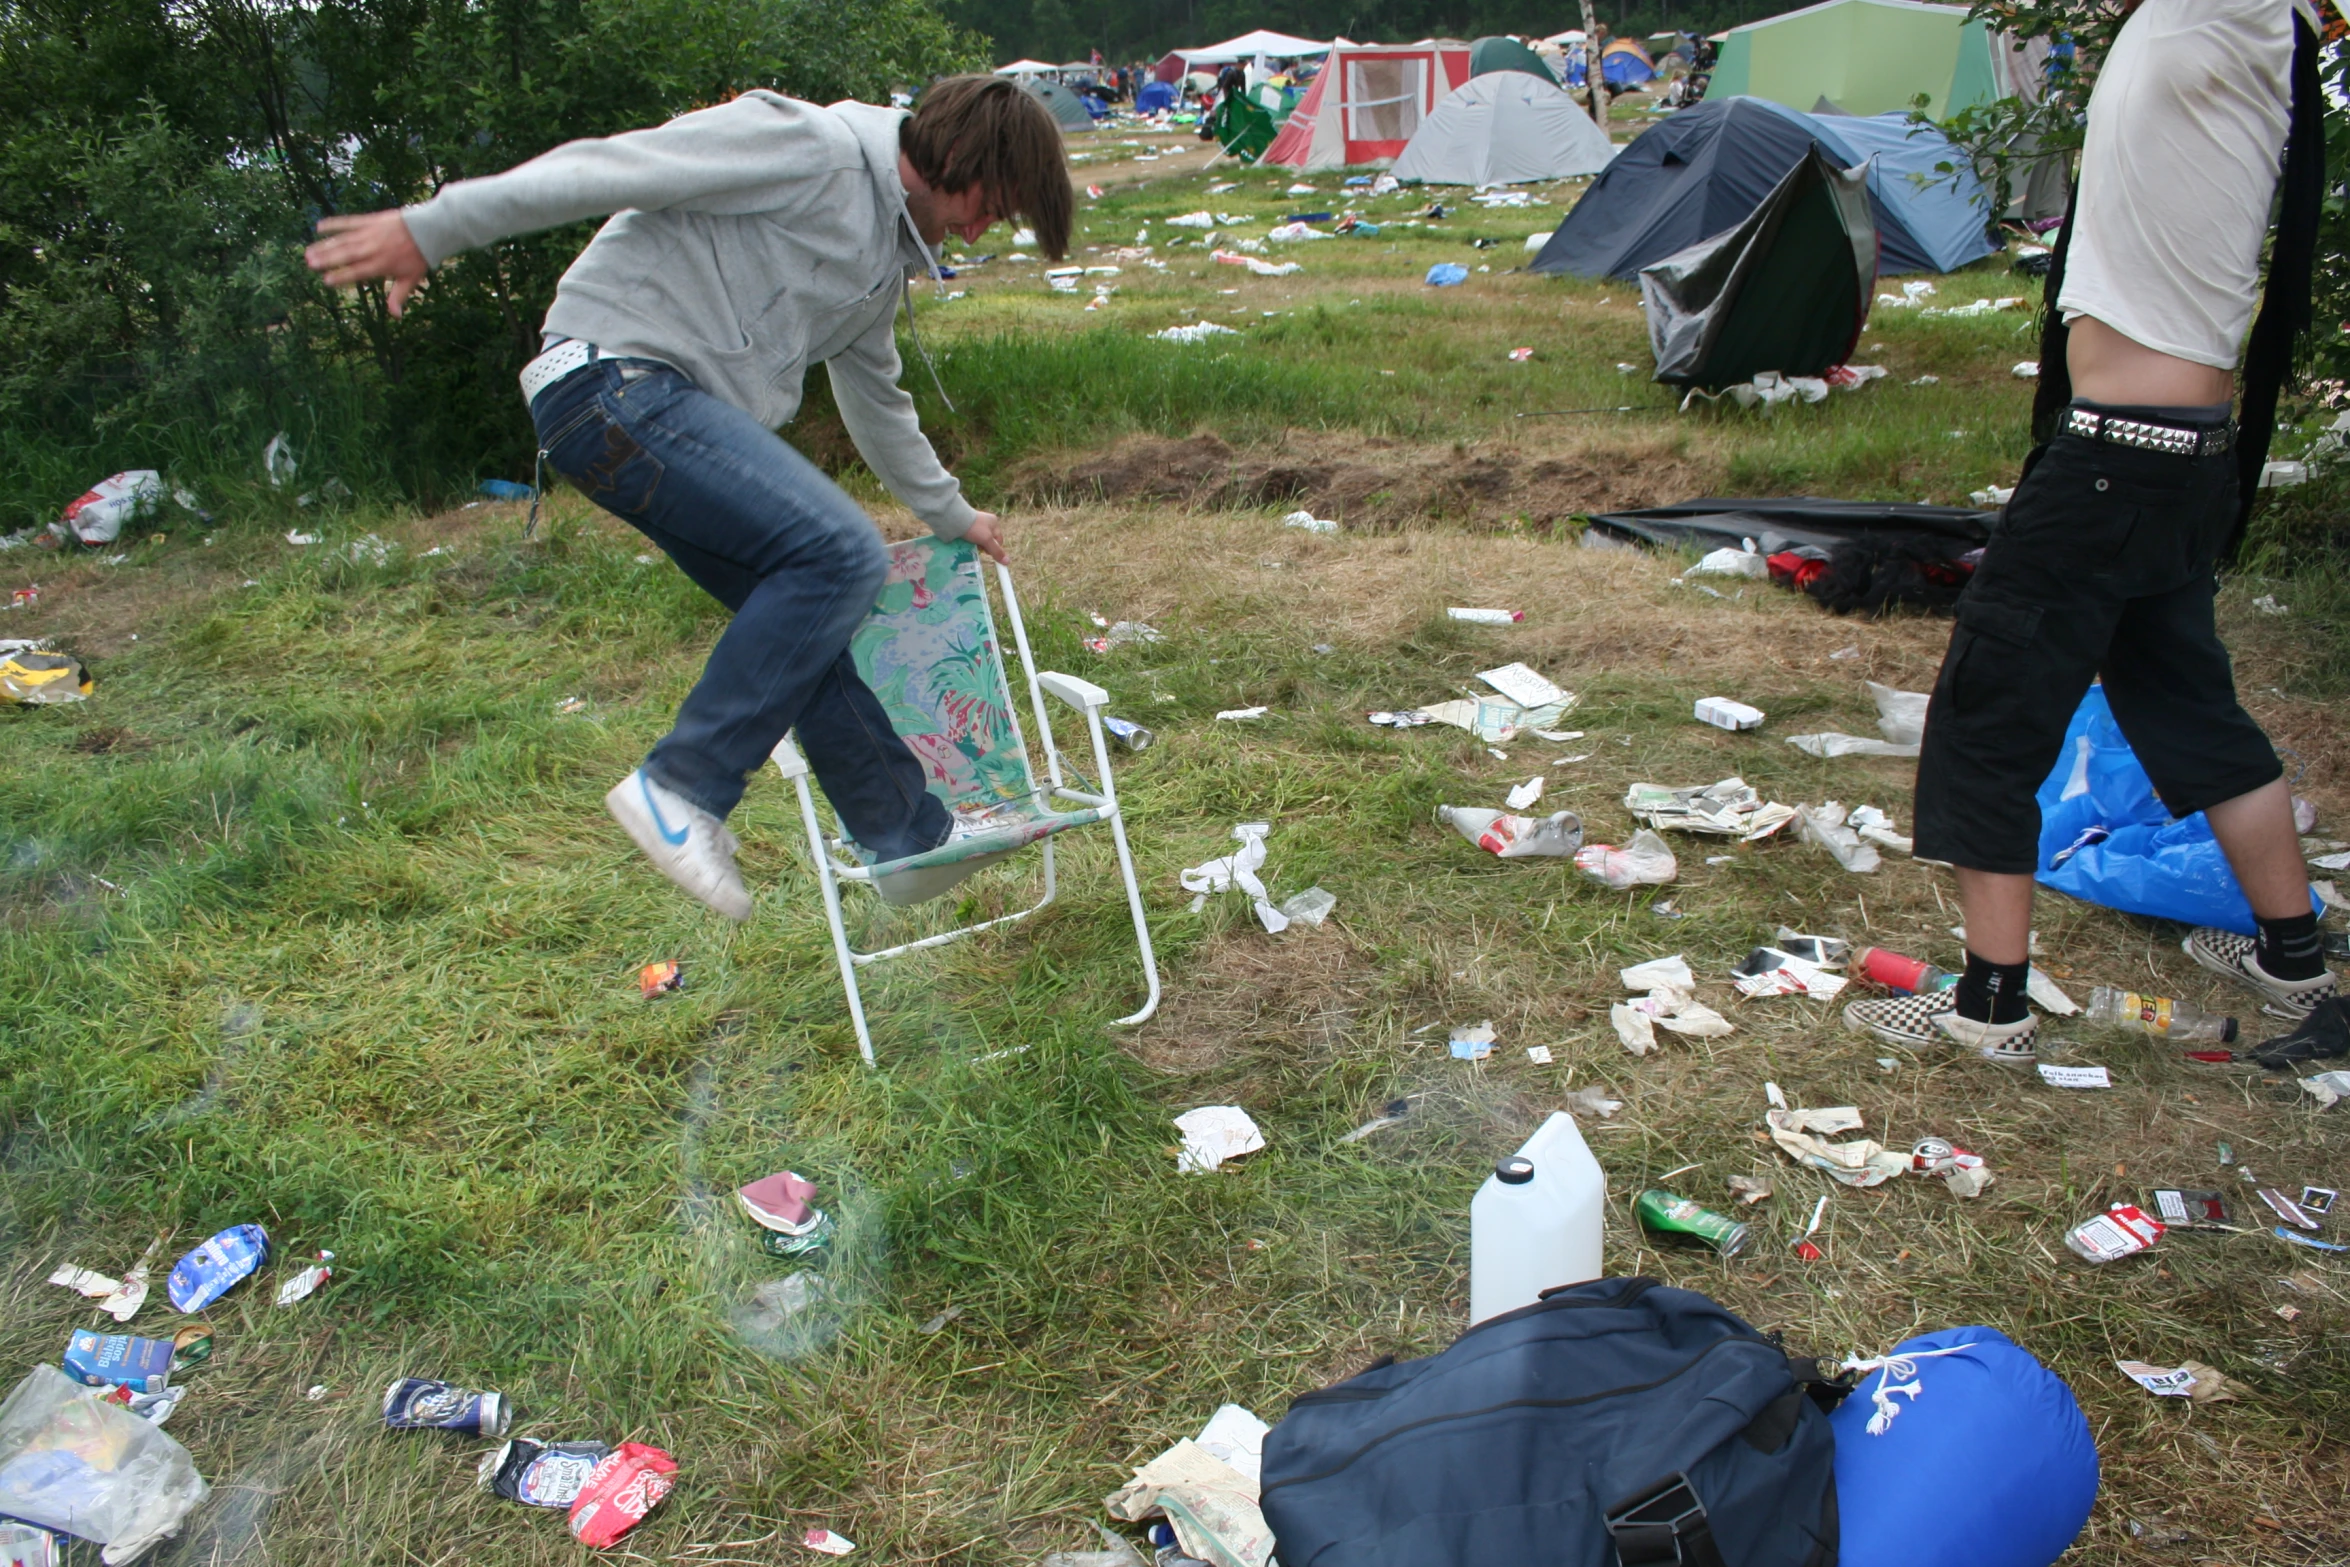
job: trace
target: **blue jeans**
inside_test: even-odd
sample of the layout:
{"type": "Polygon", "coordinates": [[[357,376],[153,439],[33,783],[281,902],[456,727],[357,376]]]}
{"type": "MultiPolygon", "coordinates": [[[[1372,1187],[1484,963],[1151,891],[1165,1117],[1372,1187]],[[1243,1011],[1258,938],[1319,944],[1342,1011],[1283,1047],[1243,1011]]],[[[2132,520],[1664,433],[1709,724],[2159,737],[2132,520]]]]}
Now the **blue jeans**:
{"type": "Polygon", "coordinates": [[[735,613],[669,731],[642,763],[647,775],[715,816],[726,817],[785,732],[794,730],[848,837],[879,861],[924,852],[948,837],[950,815],[926,787],[924,771],[854,667],[849,638],[876,601],[888,564],[876,527],[855,502],[804,457],[749,415],[699,390],[682,373],[650,361],[605,359],[576,371],[540,392],[530,411],[549,464],[599,506],[632,525],[666,553],[691,580],[735,613]]]}

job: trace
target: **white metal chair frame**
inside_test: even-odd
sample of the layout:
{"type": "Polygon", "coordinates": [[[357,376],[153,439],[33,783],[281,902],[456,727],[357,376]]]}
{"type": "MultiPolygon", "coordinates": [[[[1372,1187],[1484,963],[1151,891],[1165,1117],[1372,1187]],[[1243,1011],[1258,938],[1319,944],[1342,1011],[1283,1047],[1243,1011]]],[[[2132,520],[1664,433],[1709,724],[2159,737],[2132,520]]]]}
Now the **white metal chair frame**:
{"type": "MultiPolygon", "coordinates": [[[[994,604],[985,591],[985,572],[981,572],[982,600],[997,653],[1005,711],[1030,764],[1031,804],[1038,811],[1050,810],[1050,800],[1065,800],[1101,810],[1112,833],[1148,988],[1142,1008],[1114,1022],[1116,1026],[1138,1025],[1153,1015],[1162,996],[1153,947],[1114,784],[1102,716],[1110,697],[1102,687],[1070,674],[1037,671],[1009,571],[999,563],[994,572],[1012,630],[1043,747],[1047,780],[1039,782],[1016,705],[1011,699],[994,604]],[[1099,794],[1074,788],[1066,782],[1044,699],[1047,692],[1085,715],[1100,784],[1099,794]]],[[[849,942],[842,915],[840,882],[871,884],[875,870],[843,855],[837,840],[827,842],[817,814],[809,764],[789,734],[776,747],[773,758],[780,772],[794,784],[862,1057],[869,1067],[877,1065],[856,972],[863,966],[927,948],[939,947],[991,928],[1024,920],[1053,902],[1057,894],[1054,832],[1041,839],[1044,885],[1041,899],[1026,909],[874,952],[858,952],[849,942]]]]}

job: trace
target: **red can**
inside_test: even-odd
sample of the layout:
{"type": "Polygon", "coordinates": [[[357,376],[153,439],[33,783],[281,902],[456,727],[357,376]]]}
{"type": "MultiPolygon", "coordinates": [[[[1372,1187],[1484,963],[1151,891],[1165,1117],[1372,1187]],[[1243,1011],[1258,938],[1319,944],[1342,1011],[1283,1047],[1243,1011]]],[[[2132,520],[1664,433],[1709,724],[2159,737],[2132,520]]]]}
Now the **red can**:
{"type": "Polygon", "coordinates": [[[1900,994],[1916,994],[1945,989],[1956,982],[1956,976],[1927,963],[1872,946],[1860,950],[1853,959],[1853,971],[1869,982],[1900,994]]]}

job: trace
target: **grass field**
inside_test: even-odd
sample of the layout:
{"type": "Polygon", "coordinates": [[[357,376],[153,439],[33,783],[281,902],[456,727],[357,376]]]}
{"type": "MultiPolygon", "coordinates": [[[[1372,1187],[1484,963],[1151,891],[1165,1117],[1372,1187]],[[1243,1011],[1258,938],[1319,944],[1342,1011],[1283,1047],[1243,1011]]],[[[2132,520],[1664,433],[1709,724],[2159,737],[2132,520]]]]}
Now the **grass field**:
{"type": "MultiPolygon", "coordinates": [[[[1571,514],[1595,505],[1790,491],[1950,502],[2012,475],[2024,447],[2026,314],[1933,319],[1887,310],[1855,359],[1892,373],[1814,408],[1681,413],[1637,372],[1645,340],[1630,290],[1509,271],[1566,202],[1294,247],[1304,272],[1268,280],[1165,244],[1169,215],[1339,210],[1333,182],[1244,173],[1236,191],[1181,157],[1095,150],[1085,243],[1109,251],[1148,223],[1163,272],[1125,260],[1101,310],[1000,258],[918,313],[957,413],[907,374],[979,495],[1003,500],[1040,661],[1096,680],[1161,739],[1119,771],[1169,994],[1149,1025],[1111,1030],[1141,989],[1107,843],[1071,843],[1057,907],[1028,925],[885,967],[866,992],[882,1069],[859,1064],[787,788],[763,775],[735,820],[760,913],[740,929],[701,912],[646,870],[600,809],[691,683],[722,616],[634,535],[566,493],[533,543],[517,508],[304,510],[256,485],[216,487],[217,523],[125,546],[121,563],[0,554],[42,597],[8,624],[87,655],[99,683],[82,706],[0,710],[1,1345],[14,1369],[54,1359],[85,1305],[41,1281],[63,1260],[119,1271],[160,1235],[166,1259],[227,1223],[265,1223],[281,1259],[211,1312],[221,1343],[172,1423],[214,1488],[165,1565],[575,1561],[560,1520],[475,1491],[476,1443],[378,1427],[382,1385],[418,1373],[506,1390],[528,1435],[657,1442],[682,1462],[679,1490],[628,1544],[648,1562],[796,1562],[799,1530],[830,1526],[878,1563],[1012,1564],[1095,1543],[1101,1496],[1228,1400],[1263,1414],[1380,1356],[1439,1350],[1465,1323],[1468,1199],[1486,1171],[1574,1088],[1603,1085],[1625,1109],[1584,1126],[1611,1182],[1608,1266],[1703,1289],[1805,1352],[1876,1354],[1912,1331],[1979,1322],[2005,1330],[2071,1381],[2099,1437],[2106,1488],[2074,1561],[2341,1562],[2350,1268],[2265,1234],[2174,1234],[2150,1257],[2090,1270],[2059,1239],[2079,1218],[2157,1185],[2240,1185],[2217,1141],[2270,1185],[2350,1185],[2350,1137],[2287,1080],[2188,1062],[2159,1041],[2050,1020],[2045,1058],[2110,1066],[2111,1091],[2073,1094],[1948,1054],[1907,1055],[1842,1029],[1832,1004],[1737,1000],[1726,969],[1782,923],[1956,964],[1949,876],[1898,857],[1858,878],[1806,845],[1678,838],[1677,919],[1555,863],[1495,861],[1432,820],[1438,803],[1489,805],[1537,770],[1594,841],[1622,842],[1626,784],[1745,777],[1773,799],[1877,804],[1909,825],[1908,764],[1804,757],[1784,735],[1870,724],[1864,677],[1920,690],[1938,665],[1946,622],[1838,620],[1777,589],[1675,586],[1681,561],[1577,548],[1571,514]],[[1800,1105],[1857,1104],[1888,1145],[1940,1134],[1986,1156],[1999,1183],[1965,1205],[1927,1181],[1832,1193],[1821,1264],[1789,1255],[1825,1179],[1789,1166],[1759,1133],[1766,1079],[1800,1105]],[[842,1222],[825,1305],[779,1328],[746,1303],[792,1265],[761,1255],[729,1189],[786,1165],[818,1178],[842,1222]],[[1506,762],[1455,729],[1375,730],[1366,710],[1434,701],[1519,658],[1579,693],[1577,742],[1513,742],[1506,762]],[[1737,1032],[1629,1057],[1606,1021],[1620,965],[1682,951],[1737,1032]],[[1192,915],[1175,876],[1268,819],[1272,892],[1334,891],[1330,925],[1268,937],[1233,897],[1192,915]],[[1643,1243],[1628,1198],[1671,1171],[1676,1190],[1722,1205],[1731,1174],[1773,1175],[1749,1251],[1731,1262],[1643,1243]],[[1177,1176],[1172,1117],[1204,1104],[1244,1105],[1270,1146],[1217,1176],[1177,1176]],[[2210,1363],[2241,1384],[2232,1403],[2151,1399],[2114,1360],[2210,1363]],[[1690,722],[1691,700],[1719,693],[1767,708],[1763,731],[1731,736],[1690,722]],[[1452,1061],[1432,1026],[1492,1018],[1501,1043],[1484,1063],[1452,1061]],[[328,1247],[336,1277],[304,1305],[272,1307],[277,1280],[328,1247]],[[1088,613],[1157,625],[1159,644],[1087,653],[1088,613]],[[1244,330],[1189,348],[1143,334],[1210,316],[1244,330]],[[687,989],[647,1004],[634,971],[682,959],[687,989]],[[1450,623],[1448,603],[1524,609],[1509,631],[1450,623]],[[1332,538],[1278,524],[1300,502],[1347,521],[1332,538]],[[1402,1096],[1406,1123],[1351,1145],[1337,1139],[1402,1096]],[[1418,282],[1447,259],[1492,267],[1456,290],[1418,282]],[[1620,405],[1637,412],[1516,420],[1514,413],[1620,405]]],[[[2246,702],[2293,757],[2326,834],[2350,835],[2339,586],[2238,578],[2222,598],[2246,702]]],[[[2251,1015],[2177,951],[2177,929],[2049,898],[2037,915],[2048,968],[2075,997],[2112,982],[2251,1015]]],[[[860,930],[901,940],[1032,889],[1028,865],[973,881],[958,909],[855,910],[860,930]]],[[[1939,282],[1941,304],[2029,291],[1996,260],[1939,282]]],[[[852,472],[893,536],[912,526],[852,472]]],[[[799,438],[838,453],[821,405],[799,438]]],[[[160,1287],[134,1329],[174,1323],[160,1287]]]]}

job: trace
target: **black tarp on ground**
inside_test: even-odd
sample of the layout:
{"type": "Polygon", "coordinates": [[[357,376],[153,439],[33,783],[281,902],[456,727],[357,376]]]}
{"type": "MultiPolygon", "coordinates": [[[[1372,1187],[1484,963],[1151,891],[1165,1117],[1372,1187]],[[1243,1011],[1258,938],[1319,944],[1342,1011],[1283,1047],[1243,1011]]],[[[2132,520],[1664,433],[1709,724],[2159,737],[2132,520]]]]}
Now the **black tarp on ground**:
{"type": "Polygon", "coordinates": [[[1703,102],[1652,125],[1627,145],[1570,211],[1529,270],[1630,280],[1641,268],[1742,222],[1814,145],[1841,168],[1877,159],[1882,165],[1872,182],[1871,207],[1880,238],[1880,274],[1944,270],[1992,251],[1977,222],[1976,244],[1953,247],[1950,225],[1966,226],[1964,205],[1949,182],[1912,186],[1906,168],[1931,165],[1949,144],[1904,134],[1896,146],[1890,132],[1858,118],[1814,118],[1764,100],[1741,96],[1703,102]]]}
{"type": "Polygon", "coordinates": [[[1840,170],[1814,146],[1742,223],[1641,269],[1639,278],[1659,383],[1716,388],[1746,381],[1762,370],[1809,377],[1846,360],[1866,322],[1876,274],[1877,245],[1863,169],[1840,170]]]}
{"type": "Polygon", "coordinates": [[[1899,604],[1943,611],[1954,604],[1973,566],[1968,558],[1987,542],[1998,512],[1905,503],[1846,501],[1802,496],[1782,498],[1703,498],[1669,506],[1591,516],[1591,529],[1605,537],[1665,548],[1736,548],[1750,538],[1765,555],[1804,551],[1823,564],[1793,584],[1832,611],[1876,613],[1899,604]]]}

